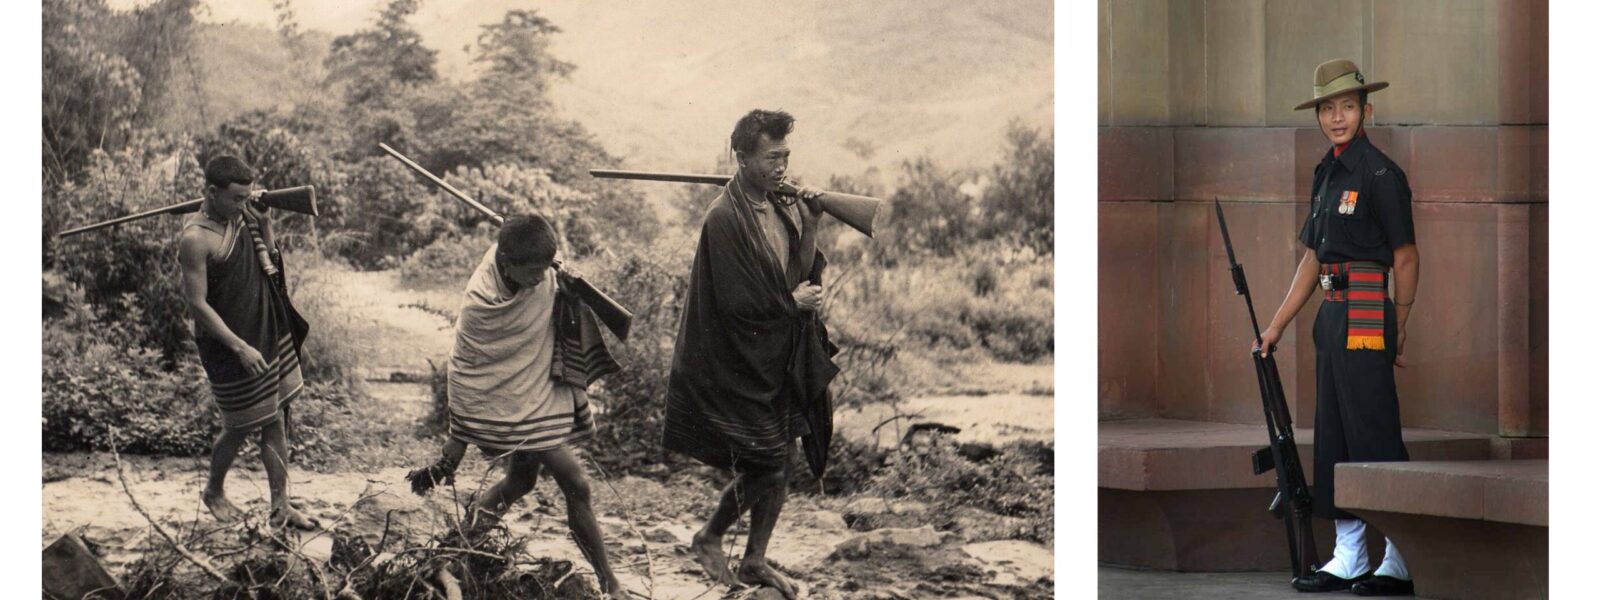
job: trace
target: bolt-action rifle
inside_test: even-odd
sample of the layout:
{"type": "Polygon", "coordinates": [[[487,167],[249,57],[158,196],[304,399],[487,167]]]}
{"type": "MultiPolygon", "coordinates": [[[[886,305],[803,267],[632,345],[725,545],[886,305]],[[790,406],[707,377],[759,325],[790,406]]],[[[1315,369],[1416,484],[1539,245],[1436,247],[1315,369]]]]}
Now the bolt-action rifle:
{"type": "MultiPolygon", "coordinates": [[[[597,318],[621,340],[626,341],[633,316],[631,312],[582,278],[563,271],[558,262],[555,267],[566,276],[572,290],[595,314],[597,318]]],[[[504,219],[500,214],[471,198],[384,143],[379,143],[380,148],[445,191],[486,216],[497,225],[504,225],[504,219]]]]}
{"type": "Polygon", "coordinates": [[[1312,499],[1298,454],[1290,416],[1278,369],[1269,349],[1261,347],[1261,335],[1243,268],[1236,260],[1220,202],[1214,199],[1217,216],[1228,258],[1236,294],[1244,296],[1257,346],[1252,353],[1267,425],[1269,445],[1256,451],[1251,457],[1254,473],[1259,475],[1270,470],[1276,472],[1277,492],[1268,509],[1271,514],[1285,522],[1294,577],[1311,575],[1317,567],[1317,554],[1312,529],[1312,499]]]}

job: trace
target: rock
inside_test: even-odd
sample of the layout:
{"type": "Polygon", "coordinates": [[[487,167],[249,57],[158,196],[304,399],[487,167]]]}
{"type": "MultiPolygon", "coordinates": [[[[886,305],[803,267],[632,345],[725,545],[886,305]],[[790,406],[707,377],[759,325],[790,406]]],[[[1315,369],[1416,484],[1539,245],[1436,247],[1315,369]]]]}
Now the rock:
{"type": "Polygon", "coordinates": [[[963,540],[973,542],[1009,539],[1028,526],[1024,519],[1000,515],[970,506],[959,508],[952,518],[952,530],[960,534],[963,540]]]}
{"type": "Polygon", "coordinates": [[[886,513],[915,515],[926,512],[927,508],[924,503],[908,500],[900,500],[890,501],[878,496],[856,498],[845,507],[845,515],[877,515],[886,513]]]}
{"type": "Polygon", "coordinates": [[[70,598],[80,598],[95,590],[104,590],[96,598],[123,599],[125,592],[119,582],[106,568],[97,556],[90,551],[84,540],[74,533],[66,533],[44,549],[42,558],[43,586],[44,592],[53,597],[70,598]]]}
{"type": "Polygon", "coordinates": [[[855,536],[839,544],[831,554],[831,558],[840,558],[852,560],[860,560],[876,554],[885,554],[893,556],[904,556],[910,550],[934,547],[942,544],[953,535],[937,531],[931,526],[926,525],[916,528],[888,528],[875,530],[855,536]]]}
{"type": "Polygon", "coordinates": [[[967,554],[976,559],[987,569],[998,572],[992,583],[999,585],[1028,585],[1041,579],[1053,577],[1053,553],[1051,548],[1036,543],[1017,540],[1006,540],[968,544],[961,549],[967,554]]]}
{"type": "Polygon", "coordinates": [[[888,501],[878,496],[857,498],[844,509],[843,519],[851,529],[858,531],[870,531],[882,528],[915,527],[925,524],[926,505],[920,502],[908,500],[900,500],[888,501]]]}
{"type": "Polygon", "coordinates": [[[442,524],[438,523],[422,499],[407,492],[402,494],[391,492],[386,492],[363,498],[351,508],[351,529],[365,539],[370,544],[376,544],[383,533],[387,519],[390,541],[401,539],[424,539],[436,532],[442,524]]]}
{"type": "Polygon", "coordinates": [[[299,548],[300,552],[309,558],[319,563],[326,563],[333,555],[334,540],[331,535],[324,533],[319,533],[313,538],[304,542],[299,548]]]}
{"type": "Polygon", "coordinates": [[[973,462],[985,462],[1003,453],[991,444],[982,442],[971,442],[960,444],[957,449],[957,453],[967,459],[973,462]]]}
{"type": "Polygon", "coordinates": [[[945,436],[952,436],[961,432],[961,428],[940,423],[930,422],[918,422],[909,426],[902,438],[901,445],[905,446],[916,447],[935,444],[945,436]]]}
{"type": "Polygon", "coordinates": [[[843,516],[836,512],[821,509],[812,511],[801,512],[790,518],[791,522],[794,526],[803,527],[827,531],[838,531],[847,530],[848,526],[843,516]]]}

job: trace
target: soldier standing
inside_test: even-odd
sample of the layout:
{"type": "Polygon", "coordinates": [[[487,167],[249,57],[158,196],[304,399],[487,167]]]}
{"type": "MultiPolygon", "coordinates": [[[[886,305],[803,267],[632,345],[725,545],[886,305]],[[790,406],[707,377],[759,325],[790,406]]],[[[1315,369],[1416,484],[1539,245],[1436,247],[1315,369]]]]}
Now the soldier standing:
{"type": "Polygon", "coordinates": [[[1334,506],[1335,464],[1342,462],[1406,461],[1409,457],[1402,441],[1394,368],[1406,366],[1403,359],[1407,320],[1415,300],[1418,278],[1418,256],[1411,211],[1411,192],[1404,172],[1366,138],[1363,124],[1373,116],[1368,94],[1389,87],[1387,82],[1367,83],[1354,62],[1342,59],[1325,62],[1314,71],[1314,96],[1295,110],[1314,108],[1321,131],[1333,145],[1315,169],[1310,212],[1298,236],[1306,249],[1286,298],[1260,339],[1269,353],[1291,321],[1319,286],[1324,296],[1313,329],[1316,358],[1317,399],[1314,432],[1314,515],[1334,520],[1338,539],[1332,558],[1314,574],[1296,578],[1291,585],[1304,593],[1350,589],[1359,595],[1410,595],[1414,589],[1403,559],[1390,540],[1377,571],[1370,571],[1365,541],[1366,523],[1334,506]]]}

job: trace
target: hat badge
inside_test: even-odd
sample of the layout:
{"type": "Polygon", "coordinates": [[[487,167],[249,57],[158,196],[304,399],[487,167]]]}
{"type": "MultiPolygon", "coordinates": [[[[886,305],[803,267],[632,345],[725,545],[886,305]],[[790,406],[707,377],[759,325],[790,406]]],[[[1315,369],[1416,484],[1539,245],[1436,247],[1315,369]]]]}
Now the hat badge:
{"type": "Polygon", "coordinates": [[[1363,75],[1358,71],[1355,74],[1355,78],[1359,84],[1360,83],[1364,84],[1365,82],[1363,75]]]}

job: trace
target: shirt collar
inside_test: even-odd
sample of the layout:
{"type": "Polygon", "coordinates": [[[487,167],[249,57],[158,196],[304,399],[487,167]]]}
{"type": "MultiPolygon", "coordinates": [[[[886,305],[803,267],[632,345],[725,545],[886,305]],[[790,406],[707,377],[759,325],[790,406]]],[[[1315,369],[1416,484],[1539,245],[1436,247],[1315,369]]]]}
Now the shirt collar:
{"type": "Polygon", "coordinates": [[[1346,170],[1354,172],[1358,166],[1366,150],[1371,146],[1363,128],[1346,146],[1343,150],[1336,153],[1332,146],[1325,155],[1324,161],[1342,163],[1346,170]]]}

